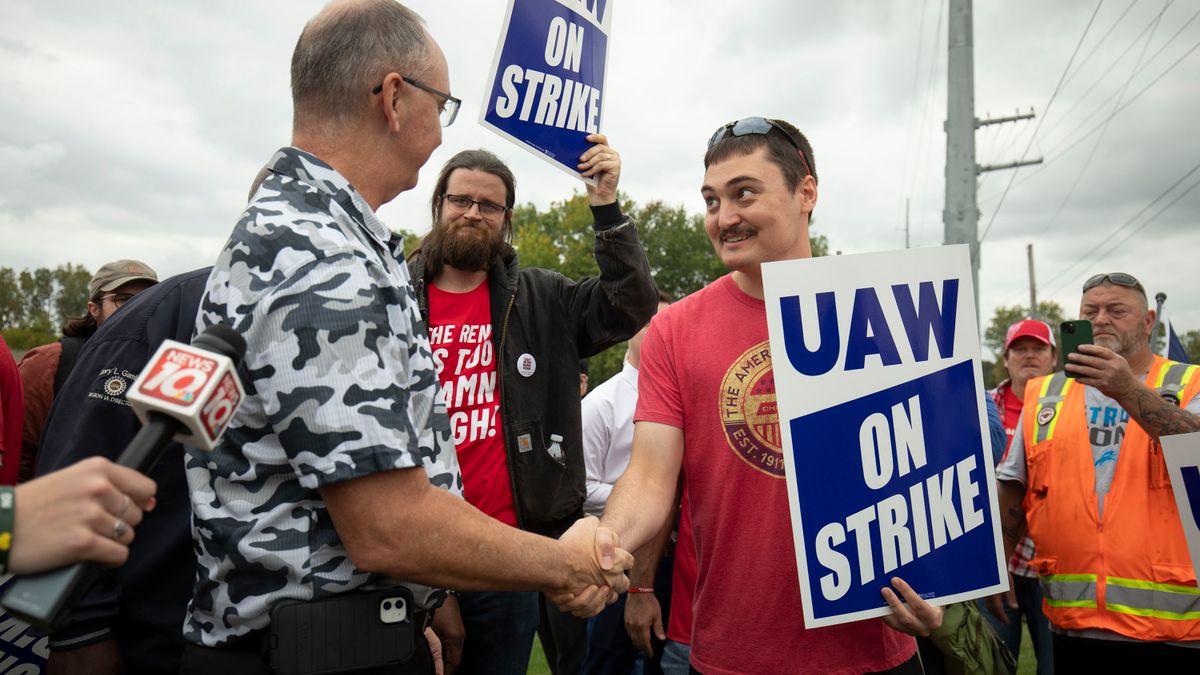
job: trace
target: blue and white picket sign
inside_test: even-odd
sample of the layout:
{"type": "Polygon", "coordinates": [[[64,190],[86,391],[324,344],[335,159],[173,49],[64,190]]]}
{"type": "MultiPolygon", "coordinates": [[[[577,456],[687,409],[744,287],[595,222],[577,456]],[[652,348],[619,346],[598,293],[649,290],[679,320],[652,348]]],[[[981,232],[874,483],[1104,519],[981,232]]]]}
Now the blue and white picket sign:
{"type": "Polygon", "coordinates": [[[978,332],[968,247],[951,246],[893,252],[764,263],[764,289],[793,531],[806,627],[816,628],[890,614],[880,591],[896,576],[903,579],[927,601],[936,606],[1006,591],[1008,582],[1002,544],[982,382],[978,332]]]}
{"type": "MultiPolygon", "coordinates": [[[[0,673],[18,675],[37,675],[44,672],[49,653],[48,644],[48,637],[26,623],[0,610],[0,673]]],[[[5,575],[0,578],[0,596],[6,593],[14,578],[10,575],[5,575]]]]}
{"type": "Polygon", "coordinates": [[[1200,579],[1200,432],[1159,437],[1167,467],[1193,567],[1200,579]]]}
{"type": "Polygon", "coordinates": [[[588,134],[599,133],[603,111],[608,48],[612,21],[612,0],[509,0],[508,9],[486,87],[480,120],[481,124],[570,174],[589,182],[577,170],[578,158],[591,146],[584,139],[588,134]]]}

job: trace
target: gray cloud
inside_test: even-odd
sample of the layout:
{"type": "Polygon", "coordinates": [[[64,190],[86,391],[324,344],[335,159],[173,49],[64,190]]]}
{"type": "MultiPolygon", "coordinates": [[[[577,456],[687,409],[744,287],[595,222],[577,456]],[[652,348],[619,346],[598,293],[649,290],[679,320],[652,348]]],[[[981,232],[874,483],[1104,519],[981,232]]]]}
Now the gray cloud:
{"type": "MultiPolygon", "coordinates": [[[[98,3],[22,1],[8,3],[0,35],[0,217],[0,265],[23,267],[75,261],[92,267],[126,254],[145,259],[167,275],[211,262],[239,212],[250,180],[274,149],[290,140],[288,62],[297,34],[320,2],[98,3]]],[[[616,2],[604,128],[625,159],[622,188],[637,201],[661,199],[699,213],[704,143],[717,124],[758,113],[790,119],[810,136],[822,181],[816,229],[846,254],[902,247],[905,198],[910,199],[913,244],[940,244],[945,104],[945,25],[935,26],[940,1],[799,3],[782,0],[631,2],[616,2]]],[[[1097,244],[1125,236],[1111,233],[1200,160],[1193,121],[1200,106],[1200,53],[1188,56],[1110,122],[1086,172],[1082,168],[1100,132],[1065,152],[1062,146],[1106,117],[1127,80],[1126,101],[1200,41],[1195,5],[1175,2],[1145,34],[1162,4],[1138,3],[1116,24],[1126,3],[1104,5],[1076,62],[1079,68],[1047,112],[1044,108],[1095,5],[1081,0],[1054,2],[975,3],[976,110],[980,117],[1036,107],[1045,120],[1029,155],[1045,155],[1046,166],[1022,169],[983,247],[983,315],[996,305],[1028,302],[1025,244],[1034,242],[1040,280],[1049,280],[1097,244]],[[1079,184],[1052,224],[1047,226],[1077,176],[1079,184]],[[1139,55],[1146,63],[1140,75],[1128,80],[1139,55]]],[[[413,0],[448,55],[453,91],[465,101],[460,117],[426,167],[419,186],[379,211],[394,228],[426,229],[428,192],[439,164],[463,147],[489,147],[510,161],[518,176],[518,197],[544,206],[583,188],[577,183],[475,124],[505,4],[488,0],[413,0]]],[[[1121,247],[1066,274],[1045,290],[1068,307],[1077,301],[1077,284],[1093,270],[1125,269],[1169,293],[1176,321],[1184,328],[1200,327],[1200,296],[1189,269],[1200,241],[1198,188],[1121,247]]],[[[1018,158],[1038,120],[978,131],[978,160],[989,164],[1018,158]]],[[[1010,172],[983,176],[980,192],[981,229],[987,226],[1010,172]]]]}

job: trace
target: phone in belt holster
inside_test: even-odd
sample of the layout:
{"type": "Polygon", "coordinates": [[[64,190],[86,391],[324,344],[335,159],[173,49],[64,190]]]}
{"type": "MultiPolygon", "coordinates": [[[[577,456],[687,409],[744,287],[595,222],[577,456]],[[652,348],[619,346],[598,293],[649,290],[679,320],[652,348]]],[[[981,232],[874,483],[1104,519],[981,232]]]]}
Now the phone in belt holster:
{"type": "Polygon", "coordinates": [[[272,609],[268,642],[269,662],[272,670],[280,675],[317,675],[339,673],[404,664],[411,660],[417,647],[418,633],[423,632],[425,625],[417,625],[427,614],[417,610],[412,592],[404,586],[367,591],[359,591],[311,601],[292,600],[280,602],[272,609]]]}

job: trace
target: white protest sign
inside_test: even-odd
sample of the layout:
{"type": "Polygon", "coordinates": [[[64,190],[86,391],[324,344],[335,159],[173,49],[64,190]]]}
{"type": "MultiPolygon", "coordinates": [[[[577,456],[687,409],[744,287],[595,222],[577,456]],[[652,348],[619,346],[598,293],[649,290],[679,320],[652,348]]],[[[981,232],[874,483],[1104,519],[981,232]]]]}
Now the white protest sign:
{"type": "Polygon", "coordinates": [[[815,628],[890,614],[880,592],[893,577],[901,577],[930,603],[940,605],[997,593],[1007,588],[984,395],[969,255],[966,245],[778,262],[763,264],[765,299],[794,538],[806,627],[815,628]]]}
{"type": "Polygon", "coordinates": [[[592,184],[595,179],[580,176],[577,167],[579,157],[592,145],[583,139],[590,133],[599,133],[603,109],[609,45],[612,21],[612,0],[510,0],[484,96],[480,119],[481,124],[556,167],[592,184]]]}
{"type": "Polygon", "coordinates": [[[1200,579],[1200,432],[1163,436],[1160,439],[1167,467],[1194,570],[1200,579]]]}

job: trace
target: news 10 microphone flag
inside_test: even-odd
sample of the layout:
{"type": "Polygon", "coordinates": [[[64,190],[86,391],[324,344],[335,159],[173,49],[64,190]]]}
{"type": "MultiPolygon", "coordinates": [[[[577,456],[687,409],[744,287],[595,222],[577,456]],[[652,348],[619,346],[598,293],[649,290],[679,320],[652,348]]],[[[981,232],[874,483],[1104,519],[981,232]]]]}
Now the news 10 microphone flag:
{"type": "Polygon", "coordinates": [[[968,247],[943,247],[776,262],[763,264],[765,300],[790,509],[806,627],[816,628],[891,614],[880,592],[895,576],[903,579],[928,602],[937,606],[1006,591],[1008,579],[999,523],[968,247]]]}
{"type": "Polygon", "coordinates": [[[150,411],[170,415],[186,427],[187,432],[176,437],[177,442],[211,451],[216,446],[245,395],[243,387],[236,373],[236,364],[227,356],[206,349],[166,339],[126,394],[126,398],[141,422],[146,425],[150,411]]]}
{"type": "Polygon", "coordinates": [[[593,184],[595,179],[581,177],[577,168],[579,158],[591,145],[584,139],[588,134],[599,133],[603,113],[613,0],[510,0],[485,90],[480,119],[482,125],[571,175],[593,184]]]}

